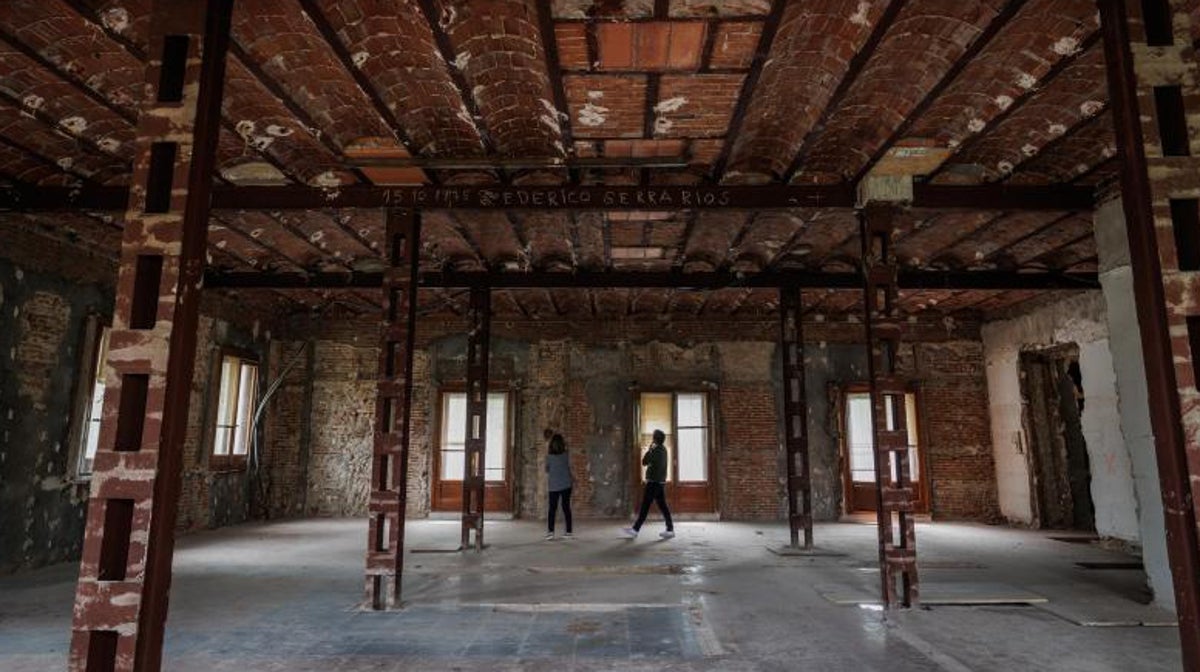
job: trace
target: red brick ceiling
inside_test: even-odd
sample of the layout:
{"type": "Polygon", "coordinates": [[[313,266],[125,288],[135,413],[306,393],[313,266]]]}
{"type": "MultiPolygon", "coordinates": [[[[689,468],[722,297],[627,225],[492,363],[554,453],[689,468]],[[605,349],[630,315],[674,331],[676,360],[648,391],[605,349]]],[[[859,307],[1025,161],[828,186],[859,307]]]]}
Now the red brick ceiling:
{"type": "MultiPolygon", "coordinates": [[[[386,180],[456,183],[708,184],[833,183],[856,179],[874,169],[912,173],[935,182],[1112,185],[1116,168],[1094,0],[803,0],[595,0],[255,0],[236,3],[216,179],[235,184],[288,183],[328,186],[386,180]],[[520,168],[520,160],[603,159],[612,168],[520,168]],[[619,164],[649,157],[679,158],[683,166],[648,170],[619,164]],[[417,168],[364,166],[366,156],[411,157],[417,168]],[[508,161],[502,168],[446,168],[446,162],[508,161]]],[[[40,185],[127,184],[148,38],[148,0],[6,0],[0,16],[0,181],[40,185]]],[[[548,213],[427,213],[425,246],[427,268],[465,270],[684,270],[851,269],[858,253],[851,212],[795,210],[786,212],[548,213]]],[[[1089,213],[911,212],[898,232],[901,258],[912,267],[1095,270],[1089,213]]],[[[216,212],[209,242],[214,267],[233,270],[360,270],[376,267],[382,226],[378,212],[216,212]]],[[[769,291],[727,290],[695,303],[683,292],[620,290],[593,291],[511,292],[496,307],[520,315],[622,304],[627,313],[709,311],[741,314],[774,308],[769,291]]],[[[908,298],[913,309],[1003,308],[1005,301],[977,292],[916,292],[908,298]]],[[[112,245],[121,219],[112,212],[94,236],[70,235],[85,245],[112,245]]],[[[4,218],[62,237],[34,217],[3,214],[4,218]]],[[[462,299],[441,291],[435,308],[461,309],[462,299]]],[[[813,299],[837,308],[845,293],[817,293],[813,299]]]]}

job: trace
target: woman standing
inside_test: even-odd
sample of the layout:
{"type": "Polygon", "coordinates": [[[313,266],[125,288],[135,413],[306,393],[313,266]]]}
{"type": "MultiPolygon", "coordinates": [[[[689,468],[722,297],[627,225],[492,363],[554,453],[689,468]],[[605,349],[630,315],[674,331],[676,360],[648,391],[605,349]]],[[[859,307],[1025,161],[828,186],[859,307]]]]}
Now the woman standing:
{"type": "Polygon", "coordinates": [[[546,462],[546,470],[548,474],[549,506],[548,531],[544,539],[551,540],[555,538],[555,522],[558,505],[561,501],[566,527],[564,538],[572,538],[572,517],[570,503],[573,481],[570,469],[569,457],[566,451],[564,438],[559,434],[554,434],[549,440],[549,452],[546,462]]]}

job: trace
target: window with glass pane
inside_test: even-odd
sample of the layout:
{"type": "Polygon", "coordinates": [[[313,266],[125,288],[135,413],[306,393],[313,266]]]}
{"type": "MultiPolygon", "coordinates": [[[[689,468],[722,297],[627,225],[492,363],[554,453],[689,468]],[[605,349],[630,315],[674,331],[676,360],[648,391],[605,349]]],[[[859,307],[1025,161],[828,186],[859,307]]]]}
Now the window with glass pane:
{"type": "MultiPolygon", "coordinates": [[[[672,432],[673,423],[672,412],[672,401],[673,395],[669,393],[642,393],[640,397],[639,413],[640,419],[640,427],[639,438],[641,451],[639,455],[643,458],[651,443],[654,430],[661,430],[666,436],[664,443],[670,456],[674,438],[672,432]]],[[[671,482],[673,471],[668,456],[667,475],[667,480],[671,482]]],[[[641,477],[644,483],[645,475],[645,470],[641,469],[641,477]]]]}
{"type": "MultiPolygon", "coordinates": [[[[440,479],[444,481],[460,481],[465,467],[466,411],[466,393],[447,393],[443,395],[442,415],[440,479]]],[[[506,477],[507,440],[509,427],[507,401],[509,396],[505,393],[488,393],[487,434],[485,450],[485,481],[504,481],[506,477]]]]}
{"type": "Polygon", "coordinates": [[[228,458],[243,458],[249,453],[254,409],[257,393],[258,367],[256,363],[237,356],[227,355],[222,359],[213,447],[213,456],[228,458]]]}
{"type": "Polygon", "coordinates": [[[678,433],[677,445],[678,461],[678,477],[681,482],[696,481],[707,481],[708,457],[708,436],[707,415],[705,405],[706,398],[705,394],[687,393],[678,393],[676,397],[676,425],[678,433]]]}
{"type": "MultiPolygon", "coordinates": [[[[875,482],[874,459],[874,438],[872,432],[870,394],[864,393],[847,393],[846,400],[847,430],[847,442],[852,480],[856,482],[875,482]]],[[[905,395],[905,423],[910,450],[909,457],[910,478],[915,482],[919,475],[919,441],[917,423],[916,395],[910,392],[905,395]]],[[[884,401],[889,421],[889,430],[893,422],[892,408],[894,403],[891,397],[885,397],[884,401]]]]}
{"type": "Polygon", "coordinates": [[[78,471],[80,475],[88,475],[92,472],[93,462],[98,446],[105,390],[105,367],[107,356],[109,329],[101,326],[96,356],[93,362],[91,380],[90,401],[87,407],[87,415],[83,422],[81,436],[82,445],[80,450],[78,471]]]}

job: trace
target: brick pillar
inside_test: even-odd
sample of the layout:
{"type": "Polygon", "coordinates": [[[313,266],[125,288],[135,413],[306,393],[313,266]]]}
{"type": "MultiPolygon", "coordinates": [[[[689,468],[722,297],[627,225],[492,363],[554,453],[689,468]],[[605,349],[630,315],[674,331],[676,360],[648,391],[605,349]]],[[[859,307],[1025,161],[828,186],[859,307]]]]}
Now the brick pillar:
{"type": "Polygon", "coordinates": [[[388,266],[383,279],[383,314],[369,508],[368,550],[366,556],[366,590],[368,605],[377,610],[400,607],[410,432],[413,360],[417,298],[417,277],[420,237],[420,216],[412,211],[388,210],[386,214],[386,249],[388,266]]]}
{"type": "Polygon", "coordinates": [[[918,582],[913,511],[914,492],[909,469],[909,445],[906,428],[905,401],[907,387],[898,370],[898,358],[902,332],[902,324],[897,306],[898,291],[897,280],[898,266],[891,246],[896,208],[887,206],[868,206],[859,212],[864,286],[864,319],[868,352],[868,370],[872,410],[872,424],[876,480],[880,567],[883,603],[890,607],[898,603],[909,608],[918,601],[918,582]],[[902,593],[897,595],[896,578],[901,582],[902,593]]]}
{"type": "Polygon", "coordinates": [[[149,96],[138,119],[138,146],[125,221],[101,433],[93,473],[82,557],[74,610],[69,666],[71,670],[156,672],[161,666],[181,468],[195,351],[200,289],[204,269],[209,195],[214,168],[225,60],[232,9],[232,0],[163,0],[153,4],[146,86],[149,96]]]}
{"type": "Polygon", "coordinates": [[[1190,33],[1189,14],[1199,8],[1200,0],[1147,0],[1128,4],[1123,0],[1099,0],[1111,104],[1121,165],[1121,188],[1157,462],[1185,670],[1200,672],[1200,532],[1197,528],[1200,480],[1200,361],[1200,200],[1200,139],[1194,131],[1200,111],[1200,66],[1190,33]]]}
{"type": "Polygon", "coordinates": [[[807,412],[801,319],[802,315],[802,298],[800,287],[780,287],[781,342],[784,395],[784,434],[787,463],[786,467],[790,540],[791,547],[798,548],[800,534],[803,530],[805,550],[813,547],[813,528],[811,486],[811,469],[807,425],[807,412]]]}
{"type": "Polygon", "coordinates": [[[473,545],[478,552],[484,549],[483,532],[486,488],[485,469],[490,336],[490,288],[477,286],[470,289],[469,312],[470,323],[467,338],[467,370],[465,456],[462,499],[462,530],[461,549],[465,551],[473,545]]]}

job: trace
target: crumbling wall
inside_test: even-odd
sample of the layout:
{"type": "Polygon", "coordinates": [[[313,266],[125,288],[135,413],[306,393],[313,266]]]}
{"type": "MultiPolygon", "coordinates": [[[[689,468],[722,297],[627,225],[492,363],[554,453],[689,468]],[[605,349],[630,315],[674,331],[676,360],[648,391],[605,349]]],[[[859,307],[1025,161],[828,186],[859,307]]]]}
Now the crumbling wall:
{"type": "Polygon", "coordinates": [[[1034,523],[1028,455],[1028,440],[1024,433],[1018,359],[1021,351],[1068,343],[1078,344],[1084,399],[1081,423],[1091,465],[1091,492],[1095,510],[1096,527],[1099,534],[1132,541],[1139,540],[1137,510],[1129,454],[1124,443],[1117,400],[1115,371],[1109,347],[1104,300],[1100,292],[1087,292],[1041,307],[1023,315],[985,325],[982,331],[986,355],[995,463],[1001,513],[1011,521],[1026,524],[1034,523]]]}

